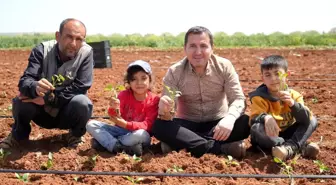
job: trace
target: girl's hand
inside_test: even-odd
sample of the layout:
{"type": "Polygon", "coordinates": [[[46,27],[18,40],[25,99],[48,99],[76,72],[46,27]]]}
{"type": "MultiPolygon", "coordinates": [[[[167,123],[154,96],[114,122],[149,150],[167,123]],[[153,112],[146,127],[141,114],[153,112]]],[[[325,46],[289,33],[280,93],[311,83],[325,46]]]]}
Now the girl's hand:
{"type": "Polygon", "coordinates": [[[276,122],[276,120],[270,115],[266,115],[264,119],[265,119],[265,125],[264,123],[266,135],[270,137],[280,136],[279,135],[280,129],[276,122]]]}
{"type": "Polygon", "coordinates": [[[280,91],[278,94],[280,100],[288,105],[290,106],[288,107],[292,107],[294,105],[294,101],[290,94],[290,92],[286,91],[280,91]]]}
{"type": "Polygon", "coordinates": [[[113,109],[120,109],[120,100],[116,98],[112,98],[109,103],[109,107],[113,109]]]}

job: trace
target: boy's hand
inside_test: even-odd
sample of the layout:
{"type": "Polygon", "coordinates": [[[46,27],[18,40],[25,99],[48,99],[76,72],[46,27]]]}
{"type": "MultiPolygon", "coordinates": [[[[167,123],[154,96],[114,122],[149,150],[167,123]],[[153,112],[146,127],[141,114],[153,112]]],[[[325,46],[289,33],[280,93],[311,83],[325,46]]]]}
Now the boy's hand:
{"type": "Polygon", "coordinates": [[[287,91],[279,91],[279,94],[278,95],[280,100],[282,101],[291,107],[294,105],[294,101],[289,92],[287,91]]]}
{"type": "Polygon", "coordinates": [[[266,115],[264,119],[265,119],[265,130],[266,134],[270,137],[274,137],[279,135],[280,129],[276,122],[276,120],[270,115],[266,115]]]}
{"type": "Polygon", "coordinates": [[[116,98],[111,98],[110,102],[109,103],[109,107],[113,109],[120,109],[120,100],[116,98]]]}

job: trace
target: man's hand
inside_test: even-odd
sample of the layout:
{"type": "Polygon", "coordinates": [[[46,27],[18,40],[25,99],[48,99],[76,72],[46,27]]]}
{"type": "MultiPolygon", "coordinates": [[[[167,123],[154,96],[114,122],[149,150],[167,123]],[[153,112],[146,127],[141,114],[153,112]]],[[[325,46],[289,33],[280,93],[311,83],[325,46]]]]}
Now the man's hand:
{"type": "Polygon", "coordinates": [[[29,102],[39,105],[44,105],[45,103],[43,97],[40,97],[40,96],[36,98],[32,99],[28,97],[21,95],[20,95],[17,97],[21,100],[23,101],[21,102],[29,103],[29,102]]]}
{"type": "Polygon", "coordinates": [[[161,115],[166,115],[168,112],[170,115],[170,111],[173,110],[174,102],[169,96],[165,95],[166,96],[161,97],[159,103],[159,107],[158,114],[161,115]]]}
{"type": "Polygon", "coordinates": [[[267,135],[267,136],[272,137],[278,136],[280,131],[281,131],[275,119],[270,115],[266,115],[264,119],[265,119],[265,131],[267,135]]]}
{"type": "Polygon", "coordinates": [[[231,115],[227,115],[227,116],[220,120],[218,124],[217,125],[214,130],[214,134],[213,138],[216,140],[220,141],[224,141],[228,139],[233,129],[236,119],[235,117],[231,115]]]}
{"type": "Polygon", "coordinates": [[[42,79],[38,81],[36,88],[36,94],[40,97],[46,96],[45,95],[46,93],[51,90],[54,90],[55,88],[47,79],[43,78],[42,79]]]}
{"type": "Polygon", "coordinates": [[[280,91],[278,94],[280,100],[288,105],[290,106],[288,107],[292,107],[294,105],[294,101],[290,94],[290,92],[286,91],[280,91]]]}

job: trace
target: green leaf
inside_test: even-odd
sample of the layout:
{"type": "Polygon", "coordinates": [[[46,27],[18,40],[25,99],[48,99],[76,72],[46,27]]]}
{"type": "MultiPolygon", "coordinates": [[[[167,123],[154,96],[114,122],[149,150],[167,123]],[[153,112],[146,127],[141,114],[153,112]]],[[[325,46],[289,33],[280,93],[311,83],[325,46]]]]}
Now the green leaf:
{"type": "Polygon", "coordinates": [[[49,160],[52,160],[53,158],[53,156],[51,152],[49,152],[48,157],[49,160]]]}
{"type": "Polygon", "coordinates": [[[113,87],[112,84],[108,84],[105,88],[105,90],[110,91],[114,88],[113,87]]]}
{"type": "Polygon", "coordinates": [[[78,178],[77,176],[73,178],[77,183],[79,178],[79,176],[78,178]]]}
{"type": "Polygon", "coordinates": [[[17,173],[15,173],[15,176],[19,179],[21,179],[21,176],[17,173]]]}
{"type": "Polygon", "coordinates": [[[24,173],[26,174],[22,174],[24,175],[22,176],[24,181],[27,182],[28,180],[29,173],[24,173]]]}
{"type": "Polygon", "coordinates": [[[274,162],[275,162],[280,164],[284,162],[280,159],[276,157],[273,158],[274,162]]]}

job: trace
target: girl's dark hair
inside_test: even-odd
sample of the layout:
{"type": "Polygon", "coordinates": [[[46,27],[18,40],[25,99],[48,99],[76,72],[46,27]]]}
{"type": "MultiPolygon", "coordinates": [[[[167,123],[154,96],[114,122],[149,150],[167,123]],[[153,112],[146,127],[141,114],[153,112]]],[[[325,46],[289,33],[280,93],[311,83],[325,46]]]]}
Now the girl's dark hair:
{"type": "Polygon", "coordinates": [[[134,74],[140,71],[142,71],[148,75],[149,77],[150,86],[149,89],[151,89],[153,82],[152,84],[153,79],[153,75],[148,73],[140,66],[136,65],[137,66],[132,66],[128,68],[124,77],[124,82],[126,87],[129,87],[130,82],[132,81],[133,77],[134,74]]]}
{"type": "Polygon", "coordinates": [[[287,72],[288,67],[288,63],[286,59],[283,57],[279,55],[271,55],[263,59],[263,61],[261,63],[261,71],[262,73],[264,69],[265,70],[277,68],[281,68],[285,71],[287,72]]]}

